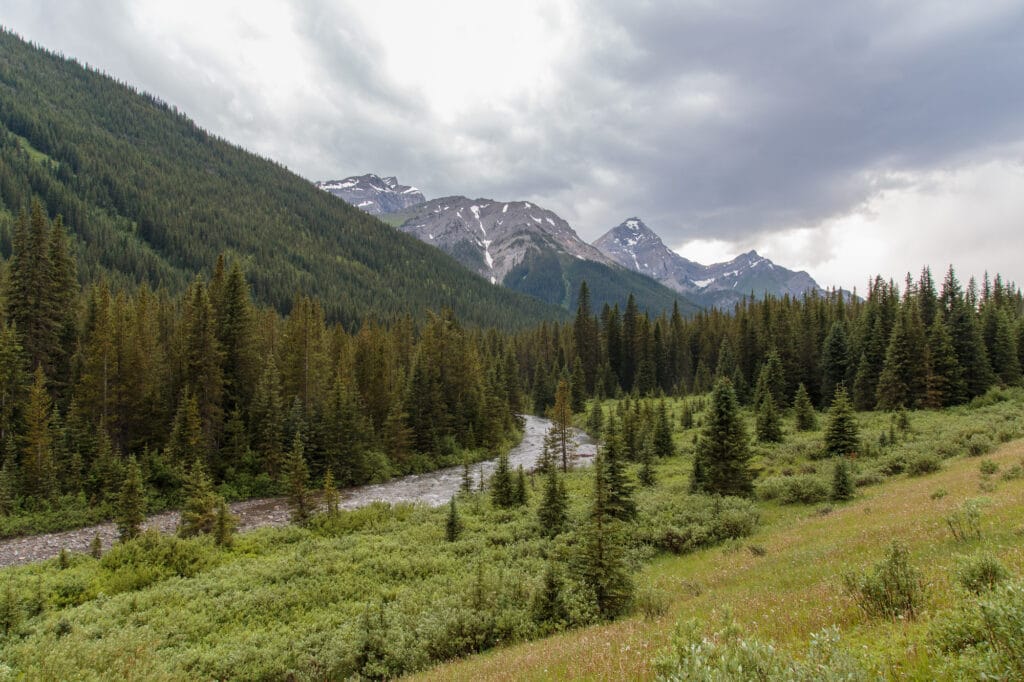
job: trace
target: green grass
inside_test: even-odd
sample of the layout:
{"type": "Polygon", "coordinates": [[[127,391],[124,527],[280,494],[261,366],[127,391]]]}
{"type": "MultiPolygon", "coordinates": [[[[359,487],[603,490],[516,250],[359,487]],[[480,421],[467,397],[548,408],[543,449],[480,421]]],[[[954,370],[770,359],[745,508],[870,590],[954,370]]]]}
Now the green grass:
{"type": "MultiPolygon", "coordinates": [[[[810,636],[826,627],[838,626],[841,646],[858,653],[872,670],[913,680],[949,677],[960,659],[930,645],[933,628],[963,606],[958,576],[965,557],[983,549],[1018,577],[1024,572],[1020,512],[1024,479],[980,473],[980,458],[961,456],[982,433],[994,442],[1018,437],[1024,420],[1024,401],[1019,391],[984,406],[910,415],[911,431],[856,461],[860,472],[891,470],[890,461],[926,451],[945,453],[940,471],[916,477],[901,472],[859,489],[853,502],[804,504],[756,503],[760,525],[719,546],[679,555],[657,549],[663,530],[674,525],[723,527],[699,505],[686,499],[693,431],[676,433],[680,456],[657,463],[657,487],[636,492],[642,516],[628,558],[638,570],[636,615],[601,625],[572,569],[576,538],[572,533],[552,543],[540,537],[534,517],[541,481],[532,489],[528,508],[493,511],[485,494],[462,498],[458,508],[466,530],[456,543],[444,542],[445,509],[380,505],[314,522],[310,528],[265,529],[239,536],[231,549],[216,548],[206,539],[149,538],[110,550],[101,560],[74,555],[65,569],[55,560],[0,571],[0,656],[10,676],[32,679],[335,679],[353,675],[391,676],[467,656],[423,674],[431,679],[628,679],[653,677],[655,662],[670,643],[677,622],[699,617],[703,634],[715,636],[728,618],[747,636],[772,643],[787,656],[804,656],[810,636]],[[864,572],[882,557],[891,539],[904,541],[926,581],[926,599],[920,618],[910,623],[866,618],[843,588],[843,572],[864,572]],[[569,630],[533,619],[530,604],[552,559],[562,573],[569,630]],[[965,500],[984,496],[981,540],[955,541],[944,520],[965,500]]],[[[813,458],[823,433],[791,434],[781,446],[756,447],[755,464],[766,475],[828,475],[831,463],[813,458]]],[[[568,476],[572,518],[585,516],[591,483],[589,471],[568,476]]],[[[986,458],[1004,472],[1024,461],[1024,443],[1016,441],[992,449],[986,458]]],[[[866,435],[888,429],[889,415],[858,415],[866,435]]],[[[676,425],[682,404],[671,403],[676,425]]]]}

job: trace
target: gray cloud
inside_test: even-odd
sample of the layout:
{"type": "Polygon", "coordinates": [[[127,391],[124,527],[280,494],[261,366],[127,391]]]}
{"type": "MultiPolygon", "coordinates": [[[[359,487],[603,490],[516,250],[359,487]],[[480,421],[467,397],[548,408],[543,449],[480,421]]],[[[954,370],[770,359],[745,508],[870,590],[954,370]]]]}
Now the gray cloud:
{"type": "MultiPolygon", "coordinates": [[[[540,100],[526,98],[511,109],[476,108],[447,122],[431,112],[424,95],[393,83],[379,59],[384,46],[342,8],[308,1],[292,5],[295,25],[314,85],[292,108],[275,106],[216,51],[165,53],[128,21],[124,5],[14,1],[5,10],[5,23],[50,48],[80,57],[177,105],[218,134],[278,160],[312,180],[371,171],[396,175],[435,196],[457,193],[506,199],[533,199],[561,213],[587,238],[593,238],[629,215],[640,215],[671,244],[702,236],[737,241],[782,228],[807,225],[854,210],[905,174],[1019,155],[1024,128],[1024,12],[1017,3],[905,2],[822,3],[815,0],[733,3],[588,1],[580,10],[581,46],[553,72],[554,93],[540,100]]],[[[542,20],[563,27],[567,16],[550,10],[542,20]]]]}

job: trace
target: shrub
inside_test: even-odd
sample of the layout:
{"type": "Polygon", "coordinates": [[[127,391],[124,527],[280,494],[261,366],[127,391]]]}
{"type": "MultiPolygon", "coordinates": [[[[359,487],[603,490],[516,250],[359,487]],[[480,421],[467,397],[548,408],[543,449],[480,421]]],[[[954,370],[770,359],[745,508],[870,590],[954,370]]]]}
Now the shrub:
{"type": "Polygon", "coordinates": [[[945,520],[955,540],[959,542],[965,542],[972,539],[981,539],[981,504],[980,500],[972,499],[961,503],[945,520]]]}
{"type": "Polygon", "coordinates": [[[659,549],[681,554],[717,544],[725,540],[749,536],[758,525],[758,513],[755,505],[747,499],[732,497],[715,497],[703,495],[661,495],[641,502],[637,536],[639,541],[659,549]]]}
{"type": "Polygon", "coordinates": [[[648,620],[655,620],[665,615],[668,611],[671,605],[672,601],[670,593],[662,589],[649,586],[638,590],[634,597],[633,607],[648,620]]]}
{"type": "Polygon", "coordinates": [[[813,474],[799,474],[791,476],[776,476],[765,478],[757,485],[756,494],[761,500],[776,500],[783,504],[811,504],[829,500],[831,492],[829,482],[819,475],[813,474]]]}
{"type": "Polygon", "coordinates": [[[979,465],[979,471],[984,476],[988,476],[997,473],[999,469],[999,465],[995,462],[989,459],[983,459],[979,465]]]}
{"type": "Polygon", "coordinates": [[[956,577],[959,584],[972,593],[979,594],[992,590],[999,584],[1010,577],[1008,570],[992,555],[985,553],[980,553],[962,560],[956,571],[956,577]]]}
{"type": "Polygon", "coordinates": [[[948,677],[956,679],[1001,680],[1024,679],[1024,584],[1015,582],[1002,584],[989,592],[979,601],[966,603],[936,619],[930,628],[929,637],[932,644],[945,653],[970,653],[959,662],[948,677]]]}
{"type": "Polygon", "coordinates": [[[1024,477],[1024,466],[1019,463],[1007,468],[1001,475],[1001,479],[1005,481],[1015,480],[1024,477]]]}
{"type": "Polygon", "coordinates": [[[981,433],[973,433],[968,436],[965,441],[966,452],[970,456],[980,456],[989,452],[993,447],[993,441],[989,435],[981,433]]]}
{"type": "Polygon", "coordinates": [[[906,471],[909,476],[919,476],[939,471],[941,468],[941,460],[937,455],[930,453],[915,453],[907,457],[906,464],[906,471]]]}
{"type": "Polygon", "coordinates": [[[895,540],[890,546],[886,558],[876,564],[870,574],[860,575],[849,573],[844,575],[843,580],[847,591],[854,599],[857,604],[869,617],[915,619],[923,601],[924,589],[919,571],[910,565],[908,548],[895,540]]]}

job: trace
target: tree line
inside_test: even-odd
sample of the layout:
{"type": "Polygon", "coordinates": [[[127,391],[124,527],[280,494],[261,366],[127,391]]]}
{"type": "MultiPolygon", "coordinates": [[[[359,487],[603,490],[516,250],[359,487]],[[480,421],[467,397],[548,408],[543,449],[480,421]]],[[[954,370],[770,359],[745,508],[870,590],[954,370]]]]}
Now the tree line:
{"type": "Polygon", "coordinates": [[[406,316],[387,328],[370,321],[353,331],[327,321],[320,301],[297,295],[287,316],[255,304],[241,263],[220,257],[209,280],[197,275],[181,296],[162,290],[115,288],[102,278],[83,289],[78,283],[76,263],[60,218],[50,221],[40,202],[16,219],[3,287],[4,316],[0,329],[0,511],[7,513],[57,504],[61,496],[85,497],[89,504],[115,508],[133,457],[151,506],[179,505],[197,465],[225,497],[239,497],[278,493],[294,450],[298,448],[313,478],[319,480],[329,471],[339,485],[354,485],[495,453],[519,427],[514,416],[523,410],[518,368],[502,334],[464,328],[451,311],[441,311],[418,324],[406,316]]]}

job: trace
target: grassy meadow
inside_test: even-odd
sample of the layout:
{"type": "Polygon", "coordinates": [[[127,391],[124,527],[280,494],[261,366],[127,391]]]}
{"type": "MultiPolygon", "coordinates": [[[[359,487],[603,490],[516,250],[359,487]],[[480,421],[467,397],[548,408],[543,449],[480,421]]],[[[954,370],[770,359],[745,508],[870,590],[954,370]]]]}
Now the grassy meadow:
{"type": "Polygon", "coordinates": [[[635,489],[639,518],[630,528],[626,562],[635,572],[632,610],[617,622],[602,622],[580,573],[581,526],[589,508],[592,474],[586,469],[568,474],[570,530],[553,539],[545,538],[536,520],[543,479],[528,482],[529,502],[520,508],[494,509],[488,491],[460,495],[457,502],[461,531],[455,542],[445,541],[446,508],[376,505],[352,512],[318,516],[305,528],[265,529],[237,536],[230,548],[217,547],[207,538],[186,540],[152,535],[110,549],[100,558],[78,555],[0,571],[0,679],[297,679],[390,678],[417,671],[427,679],[641,679],[678,674],[678,648],[706,640],[701,664],[713,667],[752,642],[759,657],[769,648],[777,660],[804,660],[824,629],[834,627],[829,652],[852,658],[867,678],[952,679],[1005,663],[980,647],[964,647],[972,628],[948,626],[971,618],[964,608],[978,600],[956,578],[970,556],[987,551],[1019,582],[1024,568],[1024,393],[998,390],[973,405],[936,412],[858,414],[864,452],[853,461],[857,496],[850,502],[829,501],[833,461],[820,458],[823,431],[796,433],[787,415],[783,444],[754,445],[752,465],[759,473],[756,502],[687,495],[693,444],[706,398],[689,398],[696,425],[682,430],[683,401],[669,401],[678,455],[657,462],[655,487],[635,489]],[[907,545],[911,565],[921,571],[924,598],[914,619],[868,618],[844,585],[843,574],[868,574],[895,538],[907,545]],[[980,537],[955,540],[946,519],[961,513],[968,499],[979,511],[980,537]],[[551,568],[559,580],[559,614],[540,616],[545,573],[551,568]]]}

